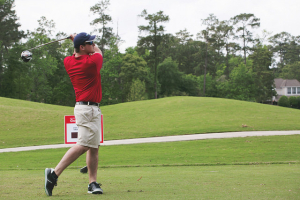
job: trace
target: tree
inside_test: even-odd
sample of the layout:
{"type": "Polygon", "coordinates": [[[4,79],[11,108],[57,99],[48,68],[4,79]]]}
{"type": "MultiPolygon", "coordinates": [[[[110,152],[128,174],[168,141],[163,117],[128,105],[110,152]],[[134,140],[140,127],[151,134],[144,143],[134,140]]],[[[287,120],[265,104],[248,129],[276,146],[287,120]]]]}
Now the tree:
{"type": "Polygon", "coordinates": [[[290,34],[286,32],[282,32],[280,33],[275,35],[269,38],[269,41],[272,45],[272,50],[274,53],[276,57],[274,58],[280,58],[275,62],[276,70],[276,77],[296,77],[296,71],[298,71],[297,66],[300,60],[300,36],[295,37],[290,34]],[[291,70],[295,70],[294,72],[291,70]]]}
{"type": "MultiPolygon", "coordinates": [[[[193,74],[197,76],[200,76],[204,74],[205,59],[206,55],[208,58],[210,58],[213,50],[208,45],[208,51],[206,51],[207,44],[206,43],[206,42],[195,40],[194,41],[190,41],[188,44],[190,52],[191,52],[191,59],[189,62],[190,67],[191,67],[193,71],[192,75],[193,74]]],[[[212,68],[211,66],[213,65],[211,61],[212,61],[212,59],[207,59],[207,63],[208,67],[207,68],[207,72],[210,73],[210,71],[212,68]]]]}
{"type": "Polygon", "coordinates": [[[159,60],[162,61],[169,57],[173,58],[178,63],[178,67],[179,71],[183,72],[186,74],[191,74],[195,75],[202,72],[202,68],[197,68],[198,65],[203,66],[202,55],[200,52],[205,46],[204,42],[194,41],[191,37],[193,36],[185,29],[176,33],[176,35],[166,34],[163,36],[160,44],[158,50],[160,56],[159,60]]]}
{"type": "MultiPolygon", "coordinates": [[[[197,76],[190,74],[183,74],[181,78],[179,86],[179,90],[183,93],[189,96],[199,96],[200,93],[199,80],[197,76]]],[[[203,82],[204,81],[200,82],[203,83],[203,82]]]]}
{"type": "Polygon", "coordinates": [[[193,35],[190,34],[187,30],[188,29],[183,29],[185,30],[180,30],[180,31],[176,33],[176,37],[179,39],[179,43],[182,45],[187,44],[189,40],[190,41],[191,41],[193,36],[193,35]]]}
{"type": "Polygon", "coordinates": [[[274,96],[273,92],[274,86],[274,74],[271,68],[273,54],[271,50],[269,50],[267,46],[263,46],[259,44],[258,44],[253,48],[253,52],[250,56],[249,54],[249,59],[252,60],[252,68],[254,83],[256,90],[255,96],[256,102],[265,102],[269,100],[274,96]]]}
{"type": "Polygon", "coordinates": [[[158,24],[170,21],[168,16],[163,14],[163,11],[160,11],[155,14],[148,14],[146,10],[143,10],[141,14],[139,16],[144,18],[144,19],[148,21],[148,25],[146,26],[142,25],[138,27],[140,32],[145,32],[149,34],[148,36],[144,37],[139,36],[139,39],[138,46],[143,47],[143,46],[149,49],[151,53],[151,57],[152,63],[151,63],[154,69],[154,82],[155,96],[155,100],[157,97],[157,65],[159,61],[158,58],[158,52],[157,50],[161,40],[161,38],[164,33],[164,26],[158,24]]]}
{"type": "MultiPolygon", "coordinates": [[[[206,78],[205,85],[206,89],[205,90],[206,96],[212,97],[216,97],[217,95],[216,81],[215,80],[212,75],[211,76],[208,72],[205,77],[206,78]]],[[[202,75],[197,77],[198,87],[199,88],[198,95],[195,96],[205,96],[201,93],[203,92],[204,82],[204,75],[202,75]]]]}
{"type": "Polygon", "coordinates": [[[171,57],[167,58],[163,61],[163,62],[158,65],[158,80],[161,86],[160,89],[159,95],[162,96],[171,96],[176,93],[178,93],[181,80],[181,77],[183,73],[179,72],[178,65],[175,61],[173,61],[171,57]]]}
{"type": "Polygon", "coordinates": [[[230,70],[229,62],[230,56],[233,52],[234,54],[237,46],[239,46],[235,43],[230,41],[234,35],[233,30],[233,25],[229,23],[231,22],[230,21],[226,21],[222,21],[217,25],[216,30],[214,34],[214,36],[216,39],[217,43],[218,51],[222,51],[222,48],[224,48],[226,52],[225,61],[225,63],[224,63],[226,67],[224,72],[227,78],[229,78],[230,70]]]}
{"type": "Polygon", "coordinates": [[[38,21],[39,26],[36,30],[37,33],[41,35],[47,35],[48,37],[52,36],[52,34],[55,28],[55,24],[53,20],[46,20],[48,19],[44,16],[42,16],[38,21]]]}
{"type": "Polygon", "coordinates": [[[192,35],[185,29],[176,33],[176,37],[177,39],[175,45],[171,48],[169,49],[175,49],[175,55],[168,55],[173,57],[178,63],[179,70],[187,74],[195,74],[194,67],[193,54],[194,54],[199,50],[194,48],[193,47],[193,42],[192,35]]]}
{"type": "Polygon", "coordinates": [[[108,0],[102,0],[90,8],[90,11],[99,16],[99,17],[93,20],[90,24],[94,26],[96,26],[100,25],[100,28],[94,30],[94,32],[100,33],[101,34],[101,38],[99,42],[100,46],[101,51],[102,50],[104,56],[104,53],[106,49],[109,44],[110,39],[113,35],[112,31],[112,27],[108,27],[107,25],[112,22],[112,17],[105,12],[108,10],[108,6],[110,5],[110,1],[108,0]]]}
{"type": "Polygon", "coordinates": [[[279,61],[280,62],[276,63],[278,68],[279,68],[279,74],[287,62],[285,60],[285,55],[287,51],[292,35],[286,32],[282,32],[280,33],[275,35],[269,38],[269,41],[272,45],[272,50],[275,54],[276,57],[278,54],[279,60],[279,61]]]}
{"type": "Polygon", "coordinates": [[[16,22],[18,19],[15,10],[13,10],[14,6],[14,0],[4,0],[0,1],[0,91],[2,91],[3,90],[2,85],[2,81],[4,74],[5,66],[3,62],[3,58],[5,54],[7,54],[10,47],[17,42],[22,38],[25,36],[24,32],[19,30],[20,24],[16,22]]]}
{"type": "Polygon", "coordinates": [[[121,67],[121,71],[119,75],[120,78],[122,83],[122,97],[123,101],[126,100],[130,92],[130,89],[132,85],[133,81],[138,79],[143,82],[148,83],[149,81],[149,75],[150,73],[145,60],[139,56],[138,56],[137,52],[134,52],[134,54],[126,54],[123,58],[121,67]]]}
{"type": "MultiPolygon", "coordinates": [[[[35,58],[31,60],[31,68],[29,74],[32,79],[31,87],[30,100],[38,102],[50,103],[52,97],[52,93],[53,91],[49,81],[50,77],[54,72],[57,68],[57,60],[45,50],[40,50],[38,51],[34,51],[33,55],[34,53],[35,58]]],[[[39,36],[37,36],[32,39],[34,40],[38,40],[39,36]]]]}
{"type": "Polygon", "coordinates": [[[230,62],[235,62],[239,65],[238,66],[234,68],[230,74],[228,84],[226,84],[227,87],[223,89],[225,89],[227,94],[226,93],[226,98],[236,99],[241,100],[250,101],[254,101],[255,99],[255,88],[252,70],[251,69],[251,64],[253,64],[249,61],[247,61],[247,66],[242,62],[241,58],[236,57],[238,58],[233,58],[233,61],[230,62]]]}
{"type": "Polygon", "coordinates": [[[160,43],[157,50],[158,52],[158,59],[160,62],[164,60],[169,57],[176,57],[177,60],[180,60],[179,56],[178,58],[178,53],[180,52],[179,48],[180,48],[179,40],[174,35],[170,34],[165,34],[163,35],[162,35],[160,43]]]}
{"type": "Polygon", "coordinates": [[[121,79],[119,75],[121,72],[121,68],[123,60],[122,55],[119,51],[118,43],[118,39],[114,37],[111,37],[110,40],[108,48],[106,51],[105,62],[101,70],[102,93],[102,97],[101,104],[104,105],[108,105],[117,103],[125,101],[122,98],[122,89],[123,85],[121,81],[121,79]]]}
{"type": "Polygon", "coordinates": [[[281,78],[286,79],[298,79],[296,80],[300,81],[300,62],[295,62],[291,64],[288,64],[283,68],[281,73],[280,76],[281,78]]]}
{"type": "Polygon", "coordinates": [[[20,55],[19,52],[21,52],[24,48],[24,46],[19,44],[15,44],[14,46],[8,49],[8,52],[4,57],[5,68],[3,76],[2,83],[1,96],[7,97],[11,98],[22,99],[26,100],[27,99],[30,88],[29,86],[31,82],[31,79],[28,74],[30,67],[29,63],[25,63],[20,59],[20,55]]]}
{"type": "Polygon", "coordinates": [[[203,38],[206,44],[205,51],[205,59],[204,72],[203,95],[205,98],[206,80],[207,67],[208,59],[208,46],[215,41],[215,38],[213,37],[213,33],[218,23],[218,19],[212,14],[210,14],[209,17],[203,20],[202,19],[202,24],[206,25],[208,27],[204,30],[203,30],[199,33],[198,34],[198,38],[203,38]]]}
{"type": "Polygon", "coordinates": [[[242,13],[244,14],[236,15],[236,16],[232,18],[233,22],[233,24],[237,26],[236,31],[237,33],[242,32],[242,34],[238,36],[241,38],[243,42],[243,47],[242,47],[244,55],[244,64],[246,64],[247,50],[248,52],[249,48],[247,45],[248,42],[252,42],[254,41],[252,32],[251,32],[249,28],[256,28],[260,27],[260,19],[255,17],[254,14],[250,14],[242,13]]]}
{"type": "MultiPolygon", "coordinates": [[[[66,56],[71,56],[74,52],[73,42],[70,40],[64,40],[61,44],[59,43],[54,43],[50,45],[48,50],[50,55],[54,57],[56,59],[57,63],[57,67],[54,71],[52,75],[49,74],[48,78],[50,87],[52,88],[52,93],[51,104],[61,105],[68,106],[73,106],[75,102],[75,92],[72,84],[64,66],[64,65],[63,61],[66,56]]],[[[59,33],[56,35],[56,39],[64,38],[68,36],[67,35],[63,33],[59,33]]]]}
{"type": "Polygon", "coordinates": [[[147,99],[146,89],[145,82],[138,79],[134,80],[133,80],[131,85],[130,90],[129,92],[127,101],[136,101],[143,100],[147,99]]]}
{"type": "Polygon", "coordinates": [[[297,62],[299,62],[300,60],[300,36],[292,36],[291,40],[290,42],[285,56],[286,60],[287,63],[290,64],[297,62]]]}
{"type": "Polygon", "coordinates": [[[264,28],[261,32],[261,34],[257,35],[256,35],[255,39],[255,43],[258,44],[263,45],[267,45],[267,43],[270,38],[272,34],[272,32],[270,32],[265,29],[264,28]]]}
{"type": "MultiPolygon", "coordinates": [[[[53,91],[53,86],[51,83],[51,78],[54,74],[58,67],[58,61],[55,57],[54,53],[53,46],[58,45],[58,43],[55,44],[47,45],[37,49],[32,50],[33,55],[33,59],[28,63],[30,65],[30,69],[28,73],[31,78],[30,90],[29,99],[37,102],[52,103],[53,91]]],[[[39,26],[36,31],[29,34],[28,40],[26,44],[27,48],[25,49],[29,49],[36,46],[50,42],[51,39],[49,38],[52,31],[51,31],[55,26],[53,20],[49,21],[44,17],[37,21],[39,22],[39,26]]]]}

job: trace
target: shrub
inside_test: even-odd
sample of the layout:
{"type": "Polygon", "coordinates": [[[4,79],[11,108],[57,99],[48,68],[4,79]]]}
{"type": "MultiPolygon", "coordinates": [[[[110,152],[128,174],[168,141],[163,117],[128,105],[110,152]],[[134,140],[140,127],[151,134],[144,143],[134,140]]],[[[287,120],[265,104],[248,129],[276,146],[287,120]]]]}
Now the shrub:
{"type": "Polygon", "coordinates": [[[297,108],[300,109],[300,96],[299,96],[295,99],[297,99],[297,108]]]}
{"type": "Polygon", "coordinates": [[[297,108],[298,106],[298,102],[297,97],[293,96],[292,96],[290,97],[289,98],[290,106],[293,108],[297,108]]]}
{"type": "Polygon", "coordinates": [[[284,107],[290,107],[290,105],[289,100],[287,96],[281,96],[278,102],[278,105],[284,107]]]}

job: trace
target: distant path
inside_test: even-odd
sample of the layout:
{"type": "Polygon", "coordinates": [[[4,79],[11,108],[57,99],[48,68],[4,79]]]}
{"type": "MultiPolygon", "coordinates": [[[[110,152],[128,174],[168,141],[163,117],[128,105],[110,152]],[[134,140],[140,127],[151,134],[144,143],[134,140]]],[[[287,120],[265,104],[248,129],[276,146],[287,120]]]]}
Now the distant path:
{"type": "MultiPolygon", "coordinates": [[[[300,130],[298,131],[263,131],[241,132],[230,132],[220,133],[198,134],[187,135],[169,136],[160,137],[140,138],[134,139],[114,140],[104,141],[104,143],[100,146],[121,145],[147,143],[169,142],[180,141],[198,140],[207,139],[233,138],[240,137],[263,136],[288,135],[293,135],[300,134],[300,130]]],[[[67,148],[73,146],[73,144],[58,144],[54,145],[32,146],[25,147],[9,148],[4,149],[0,149],[0,153],[7,152],[14,152],[25,151],[45,149],[67,148]]]]}

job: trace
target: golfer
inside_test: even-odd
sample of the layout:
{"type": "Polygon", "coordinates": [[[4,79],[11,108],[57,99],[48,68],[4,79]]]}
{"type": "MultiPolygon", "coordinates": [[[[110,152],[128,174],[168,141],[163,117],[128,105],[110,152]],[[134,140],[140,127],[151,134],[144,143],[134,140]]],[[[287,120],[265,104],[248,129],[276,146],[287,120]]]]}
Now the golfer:
{"type": "Polygon", "coordinates": [[[45,191],[48,196],[52,196],[52,191],[55,185],[57,187],[57,180],[63,171],[80,156],[86,152],[86,159],[89,175],[88,193],[95,194],[102,194],[103,191],[97,182],[98,156],[98,150],[100,142],[101,112],[99,105],[102,97],[101,80],[100,69],[102,68],[103,58],[101,50],[92,42],[96,37],[83,32],[76,35],[71,35],[70,37],[74,44],[75,51],[73,55],[65,58],[64,61],[65,68],[70,78],[75,91],[76,98],[76,102],[74,110],[74,114],[76,119],[76,123],[78,127],[78,140],[76,145],[69,149],[55,168],[56,169],[48,168],[45,169],[45,191]]]}

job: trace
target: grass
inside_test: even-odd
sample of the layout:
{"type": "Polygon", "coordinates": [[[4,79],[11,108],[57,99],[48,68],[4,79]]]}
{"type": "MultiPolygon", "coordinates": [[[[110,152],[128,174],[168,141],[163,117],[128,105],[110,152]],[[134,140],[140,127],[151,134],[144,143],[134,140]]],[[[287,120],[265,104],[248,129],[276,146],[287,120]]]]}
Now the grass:
{"type": "MultiPolygon", "coordinates": [[[[210,133],[215,132],[248,131],[279,130],[300,130],[300,123],[297,122],[300,115],[300,110],[235,100],[212,98],[188,97],[172,97],[170,98],[133,102],[101,107],[104,117],[104,128],[105,140],[136,138],[159,136],[210,133]],[[248,127],[241,127],[245,123],[248,127]]],[[[0,111],[1,115],[0,122],[2,128],[0,131],[0,148],[53,144],[59,144],[64,142],[63,133],[64,135],[63,119],[64,115],[73,115],[73,107],[58,106],[4,98],[0,98],[0,111]]]]}
{"type": "MultiPolygon", "coordinates": [[[[254,137],[158,143],[111,146],[101,146],[99,159],[98,180],[103,184],[104,194],[100,196],[88,195],[87,191],[88,176],[79,173],[79,168],[85,165],[85,156],[81,157],[65,170],[53,192],[52,199],[195,199],[298,199],[300,194],[300,159],[300,135],[282,136],[254,137]]],[[[104,115],[105,125],[105,139],[116,139],[217,132],[260,130],[300,130],[299,118],[300,110],[233,100],[210,98],[175,97],[162,99],[120,104],[101,108],[104,115]],[[247,128],[242,128],[241,124],[246,124],[247,128]]],[[[35,145],[63,143],[63,115],[72,115],[74,108],[22,101],[4,98],[0,98],[0,123],[3,127],[0,131],[0,148],[35,145]]],[[[22,152],[0,153],[0,199],[47,199],[44,190],[44,168],[49,167],[55,167],[67,149],[51,149],[22,152]]]]}
{"type": "MultiPolygon", "coordinates": [[[[300,135],[292,135],[290,136],[249,137],[243,138],[219,139],[175,142],[141,144],[129,145],[107,146],[101,146],[99,152],[99,166],[103,168],[120,167],[171,166],[197,165],[201,166],[212,165],[240,165],[258,163],[298,163],[300,156],[300,135]]],[[[0,170],[30,170],[43,169],[47,167],[55,167],[66,151],[66,149],[47,149],[49,150],[28,151],[22,152],[0,153],[0,160],[5,162],[0,162],[0,170]]],[[[81,156],[78,160],[71,165],[71,168],[77,168],[85,165],[85,157],[81,156]]]]}
{"type": "MultiPolygon", "coordinates": [[[[300,194],[299,186],[300,184],[299,175],[300,177],[299,165],[250,165],[246,166],[193,166],[171,167],[158,167],[118,168],[98,169],[100,181],[103,185],[104,194],[100,196],[95,196],[87,194],[87,175],[80,174],[78,170],[71,169],[64,172],[60,178],[58,186],[54,188],[52,199],[72,199],[76,200],[87,199],[135,199],[218,199],[227,200],[238,199],[236,200],[251,199],[255,200],[272,199],[282,200],[291,199],[298,199],[300,194]]],[[[49,199],[44,192],[43,183],[44,181],[43,170],[18,171],[12,170],[0,174],[0,199],[7,199],[15,200],[24,199],[49,199]]]]}
{"type": "MultiPolygon", "coordinates": [[[[98,180],[102,183],[105,194],[99,198],[104,199],[240,199],[297,199],[300,194],[300,182],[299,178],[300,135],[292,135],[288,136],[276,136],[221,139],[160,143],[111,146],[100,146],[100,156],[98,174],[98,180]]],[[[0,153],[0,199],[42,199],[49,198],[45,195],[43,186],[44,178],[43,174],[46,167],[54,167],[65,153],[67,149],[51,149],[22,152],[0,153]]],[[[100,197],[86,194],[86,187],[88,180],[88,176],[79,173],[79,168],[85,165],[85,158],[82,156],[77,160],[59,178],[58,187],[55,187],[52,199],[93,199],[100,197]]]]}

